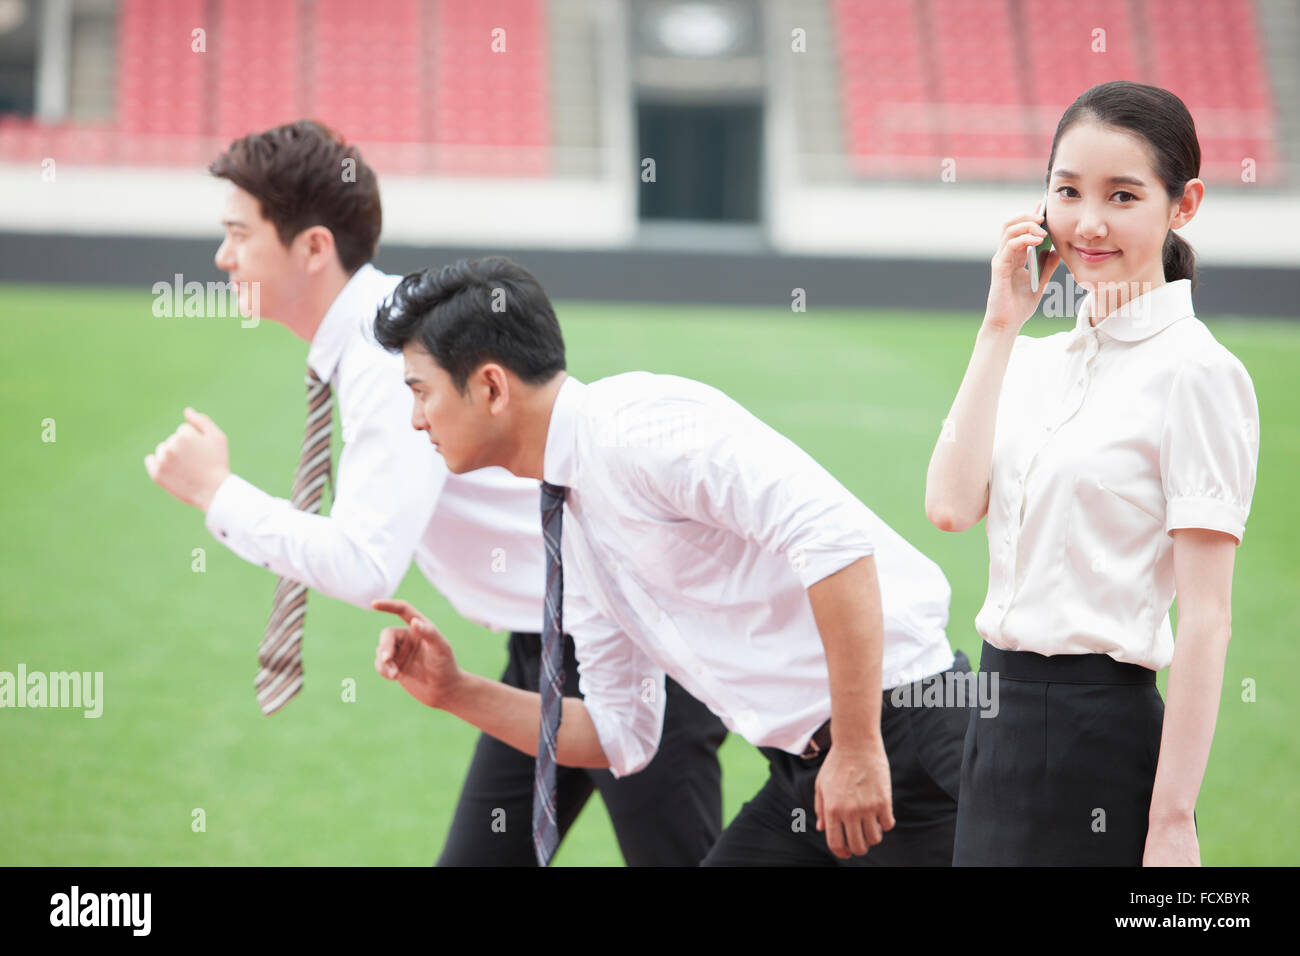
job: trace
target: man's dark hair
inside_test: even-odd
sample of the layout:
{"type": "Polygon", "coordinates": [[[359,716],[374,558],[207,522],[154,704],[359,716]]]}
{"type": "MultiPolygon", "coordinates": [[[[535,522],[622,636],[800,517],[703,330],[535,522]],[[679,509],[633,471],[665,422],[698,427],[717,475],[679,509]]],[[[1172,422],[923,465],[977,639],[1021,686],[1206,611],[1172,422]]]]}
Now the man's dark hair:
{"type": "Polygon", "coordinates": [[[258,200],[262,215],[274,225],[281,243],[287,247],[301,231],[318,224],[331,230],[342,269],[350,275],[374,257],[383,221],[377,178],[362,159],[356,147],[348,145],[328,127],[315,121],[304,120],[248,135],[236,141],[208,167],[213,176],[229,180],[258,200]]]}
{"type": "Polygon", "coordinates": [[[385,303],[378,308],[374,324],[375,339],[389,352],[398,352],[415,340],[451,378],[458,390],[464,394],[470,374],[487,361],[499,363],[528,384],[541,384],[565,369],[565,348],[558,320],[540,283],[530,272],[503,256],[461,261],[436,269],[424,269],[405,276],[385,303]]]}

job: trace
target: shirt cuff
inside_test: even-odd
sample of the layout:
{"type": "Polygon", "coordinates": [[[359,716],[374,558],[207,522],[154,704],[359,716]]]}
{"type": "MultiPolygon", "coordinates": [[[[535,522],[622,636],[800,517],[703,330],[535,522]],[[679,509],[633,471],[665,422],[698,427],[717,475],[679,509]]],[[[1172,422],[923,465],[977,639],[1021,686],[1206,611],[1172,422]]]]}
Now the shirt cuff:
{"type": "Polygon", "coordinates": [[[1200,528],[1222,532],[1232,535],[1240,545],[1247,515],[1244,509],[1233,503],[1220,498],[1202,497],[1180,497],[1167,500],[1165,529],[1167,533],[1184,528],[1200,528]]]}
{"type": "Polygon", "coordinates": [[[205,525],[213,536],[233,549],[238,538],[242,522],[246,522],[249,517],[264,508],[267,494],[233,473],[224,480],[212,497],[205,515],[205,525]]]}
{"type": "Polygon", "coordinates": [[[599,742],[609,764],[608,769],[613,777],[617,779],[643,769],[653,757],[658,749],[647,752],[645,747],[632,732],[626,730],[616,714],[611,714],[588,698],[585,702],[590,717],[595,728],[599,742]]]}

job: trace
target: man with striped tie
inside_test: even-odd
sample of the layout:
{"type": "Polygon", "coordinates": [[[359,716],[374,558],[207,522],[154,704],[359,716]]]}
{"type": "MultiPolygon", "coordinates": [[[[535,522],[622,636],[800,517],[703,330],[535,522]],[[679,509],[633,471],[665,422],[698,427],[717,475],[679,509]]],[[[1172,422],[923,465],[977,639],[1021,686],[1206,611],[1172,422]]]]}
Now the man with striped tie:
{"type": "Polygon", "coordinates": [[[402,357],[416,405],[412,425],[428,434],[453,474],[493,464],[540,482],[546,577],[542,681],[534,694],[459,669],[449,646],[431,622],[405,601],[375,602],[405,622],[381,631],[375,668],[422,703],[450,712],[509,745],[537,754],[533,833],[539,859],[546,860],[556,844],[556,768],[605,767],[631,778],[654,760],[664,735],[663,682],[673,677],[758,748],[769,762],[769,781],[729,825],[703,862],[712,865],[950,865],[963,744],[974,700],[922,692],[922,685],[955,688],[970,664],[945,638],[950,590],[942,572],[801,450],[716,389],[677,376],[630,372],[585,384],[567,374],[560,325],[536,278],[514,262],[495,256],[405,276],[375,320],[375,339],[402,357]],[[584,699],[565,699],[558,634],[574,636],[584,699]]]}
{"type": "MultiPolygon", "coordinates": [[[[317,123],[301,122],[247,136],[215,161],[212,173],[230,182],[223,219],[226,233],[215,261],[239,285],[240,299],[307,342],[307,424],[291,501],[275,497],[231,473],[226,437],[210,417],[186,408],[186,422],[145,460],[150,477],[175,497],[204,511],[208,529],[238,555],[280,576],[258,652],[257,701],[267,715],[284,707],[303,687],[302,641],[311,641],[308,588],[363,607],[394,594],[412,560],[463,616],[493,630],[509,632],[505,683],[535,692],[539,682],[545,572],[537,483],[494,468],[452,476],[441,457],[411,425],[411,399],[402,379],[402,359],[381,349],[371,338],[375,312],[400,279],[371,266],[382,222],[377,180],[358,153],[317,123]],[[344,442],[328,517],[318,512],[331,474],[330,437],[336,410],[344,442]]],[[[720,770],[716,755],[726,730],[704,705],[675,685],[669,686],[664,758],[636,777],[618,781],[605,769],[561,769],[553,814],[560,835],[567,830],[593,792],[601,793],[628,865],[690,865],[699,861],[721,830],[720,770]],[[690,768],[689,786],[675,778],[681,767],[690,768]]],[[[535,758],[484,735],[477,744],[439,863],[443,865],[536,865],[531,836],[535,758]]],[[[564,692],[578,693],[572,640],[561,634],[562,668],[574,674],[564,692]]]]}

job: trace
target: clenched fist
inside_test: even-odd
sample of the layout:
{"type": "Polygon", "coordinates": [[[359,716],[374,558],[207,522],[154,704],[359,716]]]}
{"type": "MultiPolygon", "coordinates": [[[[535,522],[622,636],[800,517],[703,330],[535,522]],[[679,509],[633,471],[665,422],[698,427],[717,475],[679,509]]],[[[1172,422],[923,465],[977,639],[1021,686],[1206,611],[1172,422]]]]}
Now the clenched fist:
{"type": "Polygon", "coordinates": [[[205,512],[220,485],[230,475],[227,437],[208,416],[187,407],[184,411],[186,421],[170,436],[157,446],[153,454],[145,456],[144,463],[150,478],[174,497],[205,512]]]}

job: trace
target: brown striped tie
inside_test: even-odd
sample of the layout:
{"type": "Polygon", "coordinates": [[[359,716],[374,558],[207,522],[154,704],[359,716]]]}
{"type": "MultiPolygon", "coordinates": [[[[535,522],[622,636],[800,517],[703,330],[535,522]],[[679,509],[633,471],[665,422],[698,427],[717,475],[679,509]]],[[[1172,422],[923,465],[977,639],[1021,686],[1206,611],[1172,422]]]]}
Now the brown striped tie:
{"type": "MultiPolygon", "coordinates": [[[[303,681],[301,646],[307,589],[302,583],[281,576],[276,587],[271,616],[258,653],[260,668],[256,680],[258,702],[264,714],[270,715],[287,703],[301,688],[303,681]]],[[[324,485],[331,482],[331,434],[333,401],[329,384],[321,381],[309,366],[306,381],[308,401],[306,432],[293,488],[292,503],[296,509],[319,514],[324,485]]]]}

